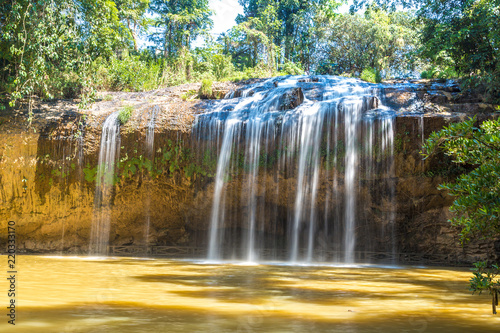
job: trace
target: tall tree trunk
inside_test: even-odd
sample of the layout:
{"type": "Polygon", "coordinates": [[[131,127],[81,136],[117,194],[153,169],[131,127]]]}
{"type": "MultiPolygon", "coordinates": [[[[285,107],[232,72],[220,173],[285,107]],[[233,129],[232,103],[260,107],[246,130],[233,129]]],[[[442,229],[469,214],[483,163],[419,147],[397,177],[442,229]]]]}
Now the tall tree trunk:
{"type": "Polygon", "coordinates": [[[172,54],[173,35],[173,24],[170,24],[169,27],[169,37],[168,52],[168,56],[171,56],[172,54]]]}
{"type": "Polygon", "coordinates": [[[190,55],[190,46],[189,48],[190,42],[190,37],[188,34],[186,37],[186,47],[185,45],[186,55],[185,57],[186,61],[186,78],[188,81],[192,79],[191,74],[192,69],[192,65],[190,55]]]}
{"type": "Polygon", "coordinates": [[[135,29],[136,25],[134,21],[134,27],[131,26],[131,23],[129,19],[127,19],[127,26],[130,32],[133,39],[134,47],[134,51],[136,51],[137,53],[138,49],[137,36],[135,29]]]}
{"type": "Polygon", "coordinates": [[[253,49],[253,66],[254,68],[257,64],[258,52],[258,44],[255,40],[254,42],[253,49]]]}
{"type": "MultiPolygon", "coordinates": [[[[168,59],[170,45],[169,38],[169,30],[171,30],[169,26],[166,30],[165,28],[165,43],[163,47],[163,57],[166,59],[168,59]]],[[[170,24],[169,25],[170,27],[170,24]]]]}

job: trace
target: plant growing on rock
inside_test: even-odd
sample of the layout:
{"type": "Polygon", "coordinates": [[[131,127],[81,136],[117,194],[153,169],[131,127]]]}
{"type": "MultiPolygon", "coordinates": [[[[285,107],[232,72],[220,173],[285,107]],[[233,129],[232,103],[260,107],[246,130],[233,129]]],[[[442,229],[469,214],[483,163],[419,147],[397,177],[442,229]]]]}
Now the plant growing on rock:
{"type": "Polygon", "coordinates": [[[125,105],[119,112],[118,117],[118,119],[123,126],[130,118],[134,109],[133,107],[129,105],[125,105]]]}
{"type": "Polygon", "coordinates": [[[204,79],[203,81],[202,79],[201,86],[199,92],[199,96],[202,98],[211,98],[212,94],[212,80],[208,79],[204,79]]]}
{"type": "Polygon", "coordinates": [[[375,83],[380,83],[382,80],[380,71],[370,67],[366,67],[362,72],[360,76],[361,79],[368,82],[375,83]]]}
{"type": "MultiPolygon", "coordinates": [[[[462,174],[453,182],[441,184],[438,188],[448,190],[450,195],[457,197],[450,208],[454,215],[450,222],[455,226],[461,227],[460,240],[463,245],[470,241],[471,237],[494,238],[500,235],[500,120],[486,120],[476,128],[477,119],[475,117],[466,121],[452,124],[438,132],[433,132],[424,145],[422,154],[426,157],[439,150],[452,157],[455,162],[473,167],[472,171],[462,174]]],[[[485,290],[489,290],[493,298],[493,313],[496,313],[496,305],[498,301],[499,282],[493,282],[494,275],[500,273],[498,267],[494,264],[492,270],[486,269],[486,263],[475,263],[474,277],[470,281],[470,290],[474,292],[485,290]]]]}

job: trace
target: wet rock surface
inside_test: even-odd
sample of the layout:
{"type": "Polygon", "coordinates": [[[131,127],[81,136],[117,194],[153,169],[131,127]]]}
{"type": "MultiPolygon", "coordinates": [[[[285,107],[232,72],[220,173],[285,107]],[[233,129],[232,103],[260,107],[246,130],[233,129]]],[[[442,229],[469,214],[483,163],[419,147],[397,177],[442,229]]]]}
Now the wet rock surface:
{"type": "Polygon", "coordinates": [[[293,109],[302,104],[304,100],[304,96],[300,87],[296,87],[298,88],[293,88],[285,92],[280,98],[278,102],[279,106],[278,108],[280,111],[284,111],[293,109]]]}

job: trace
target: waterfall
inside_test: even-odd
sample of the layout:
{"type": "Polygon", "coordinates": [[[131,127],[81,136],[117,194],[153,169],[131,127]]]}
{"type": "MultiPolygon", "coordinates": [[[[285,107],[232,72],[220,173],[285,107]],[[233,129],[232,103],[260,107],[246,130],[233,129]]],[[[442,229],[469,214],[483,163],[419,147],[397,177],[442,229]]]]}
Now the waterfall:
{"type": "MultiPolygon", "coordinates": [[[[159,111],[159,106],[155,105],[152,109],[147,125],[146,136],[146,142],[145,146],[146,158],[152,161],[154,160],[154,135],[155,123],[157,115],[159,111]]],[[[151,196],[147,195],[145,202],[145,221],[144,240],[144,244],[147,252],[149,243],[151,212],[151,196]]]]}
{"type": "Polygon", "coordinates": [[[160,106],[156,105],[152,108],[151,113],[147,124],[146,137],[146,144],[145,148],[146,152],[146,157],[151,160],[154,154],[154,135],[155,123],[157,115],[159,111],[159,107],[160,106]]]}
{"type": "Polygon", "coordinates": [[[361,105],[358,100],[343,104],[345,136],[346,147],[345,158],[345,174],[344,178],[345,186],[345,204],[344,219],[345,223],[344,240],[344,262],[349,263],[354,262],[356,216],[356,193],[355,188],[356,184],[358,155],[357,142],[357,132],[361,111],[361,105]]]}
{"type": "Polygon", "coordinates": [[[92,255],[102,255],[107,253],[109,242],[111,215],[111,206],[112,192],[115,174],[115,163],[119,157],[120,137],[120,124],[118,120],[118,116],[119,112],[117,111],[108,116],[103,125],[96,177],[96,185],[94,201],[94,214],[91,229],[89,252],[92,255]]]}
{"type": "Polygon", "coordinates": [[[254,261],[269,259],[287,260],[292,262],[337,261],[352,263],[356,261],[356,253],[380,248],[379,244],[394,252],[394,209],[395,188],[392,182],[393,126],[394,112],[380,104],[377,86],[359,80],[329,76],[311,78],[306,75],[270,79],[248,86],[243,90],[229,93],[225,100],[217,101],[210,110],[197,116],[194,131],[199,151],[216,151],[217,160],[208,233],[208,260],[216,260],[233,258],[254,261]],[[383,218],[383,223],[377,224],[370,214],[383,205],[376,191],[384,192],[391,204],[383,218]]]}

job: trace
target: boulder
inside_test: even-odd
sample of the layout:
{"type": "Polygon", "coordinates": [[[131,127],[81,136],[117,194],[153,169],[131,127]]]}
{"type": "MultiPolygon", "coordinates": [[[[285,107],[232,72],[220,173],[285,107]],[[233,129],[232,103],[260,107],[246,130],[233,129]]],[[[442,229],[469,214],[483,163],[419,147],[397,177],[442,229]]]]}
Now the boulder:
{"type": "Polygon", "coordinates": [[[364,97],[363,98],[363,109],[364,111],[368,111],[373,109],[377,109],[379,106],[379,100],[377,97],[373,96],[366,96],[364,97]]]}
{"type": "Polygon", "coordinates": [[[288,90],[279,98],[278,105],[278,110],[282,111],[289,110],[293,109],[302,104],[304,100],[304,96],[301,87],[296,87],[298,88],[293,88],[288,90]]]}

